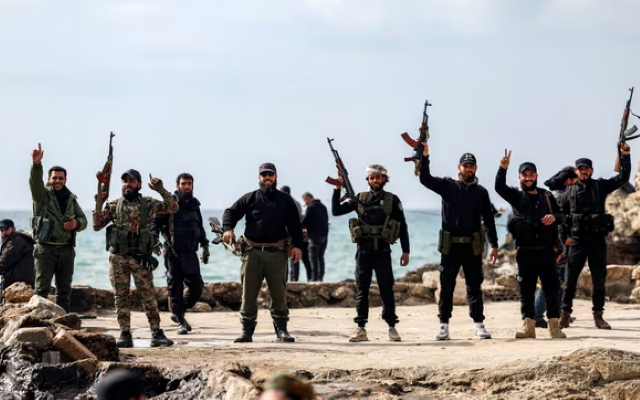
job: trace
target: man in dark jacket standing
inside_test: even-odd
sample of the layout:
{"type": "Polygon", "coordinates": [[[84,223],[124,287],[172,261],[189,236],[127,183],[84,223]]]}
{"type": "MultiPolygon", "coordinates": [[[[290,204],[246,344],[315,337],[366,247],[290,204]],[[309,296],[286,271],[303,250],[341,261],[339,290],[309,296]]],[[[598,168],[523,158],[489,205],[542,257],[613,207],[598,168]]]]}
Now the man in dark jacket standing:
{"type": "Polygon", "coordinates": [[[263,163],[259,169],[259,189],[245,194],[223,213],[223,239],[226,244],[238,246],[243,255],[243,263],[241,269],[241,280],[243,287],[241,311],[242,333],[234,342],[251,342],[257,320],[258,310],[257,299],[262,286],[262,282],[266,279],[271,296],[271,314],[278,342],[295,342],[294,338],[290,336],[287,330],[289,315],[286,300],[286,277],[288,257],[293,258],[297,263],[301,258],[302,232],[298,210],[291,196],[277,189],[277,168],[271,163],[263,163]],[[234,229],[243,216],[246,222],[244,236],[236,243],[234,229]],[[287,243],[289,237],[292,243],[287,243]]]}
{"type": "Polygon", "coordinates": [[[0,227],[2,244],[0,254],[0,274],[3,278],[1,290],[4,290],[16,282],[24,282],[33,288],[35,280],[33,251],[35,242],[33,241],[32,237],[22,232],[16,231],[13,221],[9,219],[0,220],[0,227]]]}
{"type": "Polygon", "coordinates": [[[551,193],[537,187],[537,168],[534,163],[526,162],[520,165],[518,172],[522,191],[506,185],[506,176],[510,161],[511,152],[505,151],[505,155],[501,160],[495,183],[495,191],[512,206],[515,216],[509,226],[509,230],[515,239],[517,251],[518,277],[523,325],[523,329],[515,334],[515,338],[536,338],[534,303],[537,279],[540,279],[542,286],[547,294],[546,298],[549,321],[548,325],[550,336],[554,338],[567,338],[559,327],[559,309],[558,302],[559,280],[556,268],[556,248],[558,244],[558,225],[564,222],[565,216],[551,193]]]}
{"type": "Polygon", "coordinates": [[[203,220],[200,209],[200,202],[193,195],[194,178],[190,173],[181,173],[176,180],[176,190],[172,197],[178,202],[179,210],[174,214],[155,214],[151,227],[152,232],[159,236],[163,236],[166,242],[165,247],[165,265],[167,269],[167,281],[170,297],[171,319],[179,324],[177,334],[186,334],[191,330],[191,326],[184,317],[186,310],[192,308],[201,297],[203,290],[203,282],[200,269],[200,261],[207,265],[209,258],[209,244],[203,226],[203,220]],[[199,247],[203,250],[200,260],[197,253],[199,247]],[[183,295],[184,285],[188,287],[186,296],[183,295]]]}
{"type": "Polygon", "coordinates": [[[491,339],[490,333],[486,331],[484,324],[482,284],[483,280],[482,255],[484,248],[485,233],[482,228],[482,221],[487,229],[486,235],[491,245],[490,259],[493,264],[498,256],[498,244],[493,209],[487,190],[479,184],[476,176],[477,166],[475,155],[468,153],[463,154],[458,165],[459,174],[456,179],[435,177],[430,174],[429,146],[424,142],[423,160],[421,164],[420,182],[426,187],[442,197],[442,227],[438,249],[441,254],[440,280],[441,286],[439,305],[440,331],[436,337],[437,340],[449,340],[449,323],[453,307],[453,295],[459,270],[462,265],[465,278],[470,315],[474,322],[475,339],[491,339]]]}
{"type": "Polygon", "coordinates": [[[566,328],[570,325],[573,300],[575,296],[578,278],[587,260],[593,281],[592,308],[595,326],[600,329],[611,329],[611,327],[603,318],[605,299],[605,287],[607,272],[606,260],[607,254],[606,237],[614,227],[613,217],[605,212],[605,203],[607,195],[620,188],[629,180],[631,171],[630,154],[630,147],[625,143],[621,143],[619,147],[620,161],[620,169],[619,174],[609,179],[593,179],[593,165],[591,160],[586,158],[578,159],[575,164],[578,177],[578,182],[565,191],[561,199],[560,204],[567,216],[567,226],[569,231],[570,243],[568,258],[568,267],[567,286],[563,300],[560,324],[561,328],[566,328]]]}
{"type": "Polygon", "coordinates": [[[327,247],[329,227],[327,207],[318,199],[315,199],[311,193],[307,192],[303,194],[302,198],[306,206],[306,210],[302,224],[303,227],[306,231],[308,239],[308,248],[311,276],[310,281],[323,281],[325,272],[325,266],[324,255],[327,247]]]}
{"type": "MultiPolygon", "coordinates": [[[[396,311],[393,288],[394,284],[391,255],[391,246],[399,239],[402,252],[400,259],[400,266],[408,266],[410,255],[410,244],[407,224],[400,199],[395,194],[385,191],[384,187],[389,180],[388,171],[380,164],[371,164],[366,170],[366,177],[370,190],[357,194],[358,200],[350,199],[342,203],[340,196],[342,185],[336,186],[332,198],[332,215],[337,216],[344,215],[355,211],[358,217],[349,221],[350,233],[353,242],[357,243],[356,262],[356,309],[357,315],[354,321],[358,326],[348,341],[353,342],[368,341],[366,328],[369,312],[369,293],[373,272],[375,273],[383,305],[381,318],[389,325],[388,333],[390,341],[402,341],[395,326],[399,321],[396,311]]],[[[343,182],[342,176],[338,181],[343,182]]]]}

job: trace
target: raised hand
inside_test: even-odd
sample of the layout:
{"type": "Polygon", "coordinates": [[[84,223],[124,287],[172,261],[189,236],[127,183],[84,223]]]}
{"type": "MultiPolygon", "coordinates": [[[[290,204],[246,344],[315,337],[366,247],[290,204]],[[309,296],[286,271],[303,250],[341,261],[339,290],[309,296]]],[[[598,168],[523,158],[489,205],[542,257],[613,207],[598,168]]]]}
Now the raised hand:
{"type": "Polygon", "coordinates": [[[624,155],[629,155],[630,153],[630,146],[626,143],[621,143],[619,148],[620,148],[621,153],[624,155]]]}
{"type": "Polygon", "coordinates": [[[163,183],[161,179],[153,177],[150,173],[149,176],[150,182],[148,185],[151,189],[157,192],[160,192],[163,188],[163,183]]]}
{"type": "Polygon", "coordinates": [[[503,158],[501,159],[500,163],[500,167],[506,170],[507,169],[508,169],[510,163],[510,159],[512,152],[505,149],[505,154],[503,158]]]}
{"type": "Polygon", "coordinates": [[[38,143],[38,149],[34,149],[31,154],[32,159],[33,163],[38,164],[40,164],[44,154],[44,151],[43,151],[40,143],[38,143]]]}
{"type": "Polygon", "coordinates": [[[429,147],[427,143],[425,142],[423,142],[423,156],[426,157],[429,155],[429,147]]]}

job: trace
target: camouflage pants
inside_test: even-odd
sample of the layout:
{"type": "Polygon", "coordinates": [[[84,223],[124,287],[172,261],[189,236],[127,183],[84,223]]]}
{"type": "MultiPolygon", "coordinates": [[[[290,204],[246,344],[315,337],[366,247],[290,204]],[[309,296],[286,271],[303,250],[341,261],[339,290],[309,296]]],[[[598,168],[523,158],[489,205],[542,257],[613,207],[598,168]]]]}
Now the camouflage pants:
{"type": "Polygon", "coordinates": [[[153,275],[148,269],[141,266],[133,257],[111,254],[109,258],[109,275],[110,281],[114,289],[117,320],[121,331],[130,331],[130,318],[131,314],[130,295],[131,276],[133,276],[139,297],[146,314],[152,332],[160,328],[160,317],[155,293],[153,283],[153,275]]]}

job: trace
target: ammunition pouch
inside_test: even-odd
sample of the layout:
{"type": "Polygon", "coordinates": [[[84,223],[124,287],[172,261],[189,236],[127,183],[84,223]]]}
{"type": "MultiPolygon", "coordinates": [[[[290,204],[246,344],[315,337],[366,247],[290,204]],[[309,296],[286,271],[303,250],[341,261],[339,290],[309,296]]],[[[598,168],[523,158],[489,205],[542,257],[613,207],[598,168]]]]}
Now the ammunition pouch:
{"type": "Polygon", "coordinates": [[[401,225],[399,221],[391,220],[387,217],[385,221],[384,225],[370,225],[363,222],[359,219],[353,218],[349,220],[349,227],[351,239],[353,243],[359,243],[365,240],[375,240],[373,241],[381,240],[386,243],[393,244],[399,239],[401,225]]]}
{"type": "Polygon", "coordinates": [[[608,214],[570,214],[570,224],[571,228],[570,231],[572,235],[587,234],[606,235],[614,230],[614,219],[612,215],[608,214]]]}
{"type": "Polygon", "coordinates": [[[32,229],[33,233],[33,238],[36,243],[46,243],[50,241],[52,236],[54,227],[52,220],[43,216],[32,216],[30,219],[30,225],[32,229]]]}
{"type": "Polygon", "coordinates": [[[127,215],[123,208],[123,198],[117,202],[114,224],[106,228],[106,245],[107,249],[110,253],[122,255],[151,255],[159,249],[160,242],[158,236],[149,230],[148,223],[148,206],[146,198],[140,198],[140,225],[137,233],[128,231],[127,215]]]}
{"type": "Polygon", "coordinates": [[[482,232],[476,232],[469,236],[454,236],[449,232],[440,229],[439,235],[438,250],[442,255],[449,255],[451,252],[451,248],[453,244],[471,244],[472,248],[472,253],[474,256],[481,255],[484,251],[485,244],[484,235],[482,232]]]}

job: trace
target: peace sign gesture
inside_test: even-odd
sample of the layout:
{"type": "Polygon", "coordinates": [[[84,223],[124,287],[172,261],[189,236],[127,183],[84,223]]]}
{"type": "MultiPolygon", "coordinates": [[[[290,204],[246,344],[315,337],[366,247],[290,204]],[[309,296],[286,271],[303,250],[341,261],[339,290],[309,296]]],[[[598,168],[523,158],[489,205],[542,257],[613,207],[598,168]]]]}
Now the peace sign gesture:
{"type": "Polygon", "coordinates": [[[501,159],[500,163],[500,167],[506,170],[507,169],[508,169],[510,163],[510,159],[512,152],[512,151],[505,149],[505,154],[503,158],[501,159]]]}
{"type": "Polygon", "coordinates": [[[42,159],[43,159],[44,151],[43,151],[40,143],[38,143],[38,148],[33,150],[31,155],[33,163],[38,164],[40,164],[42,159]]]}

